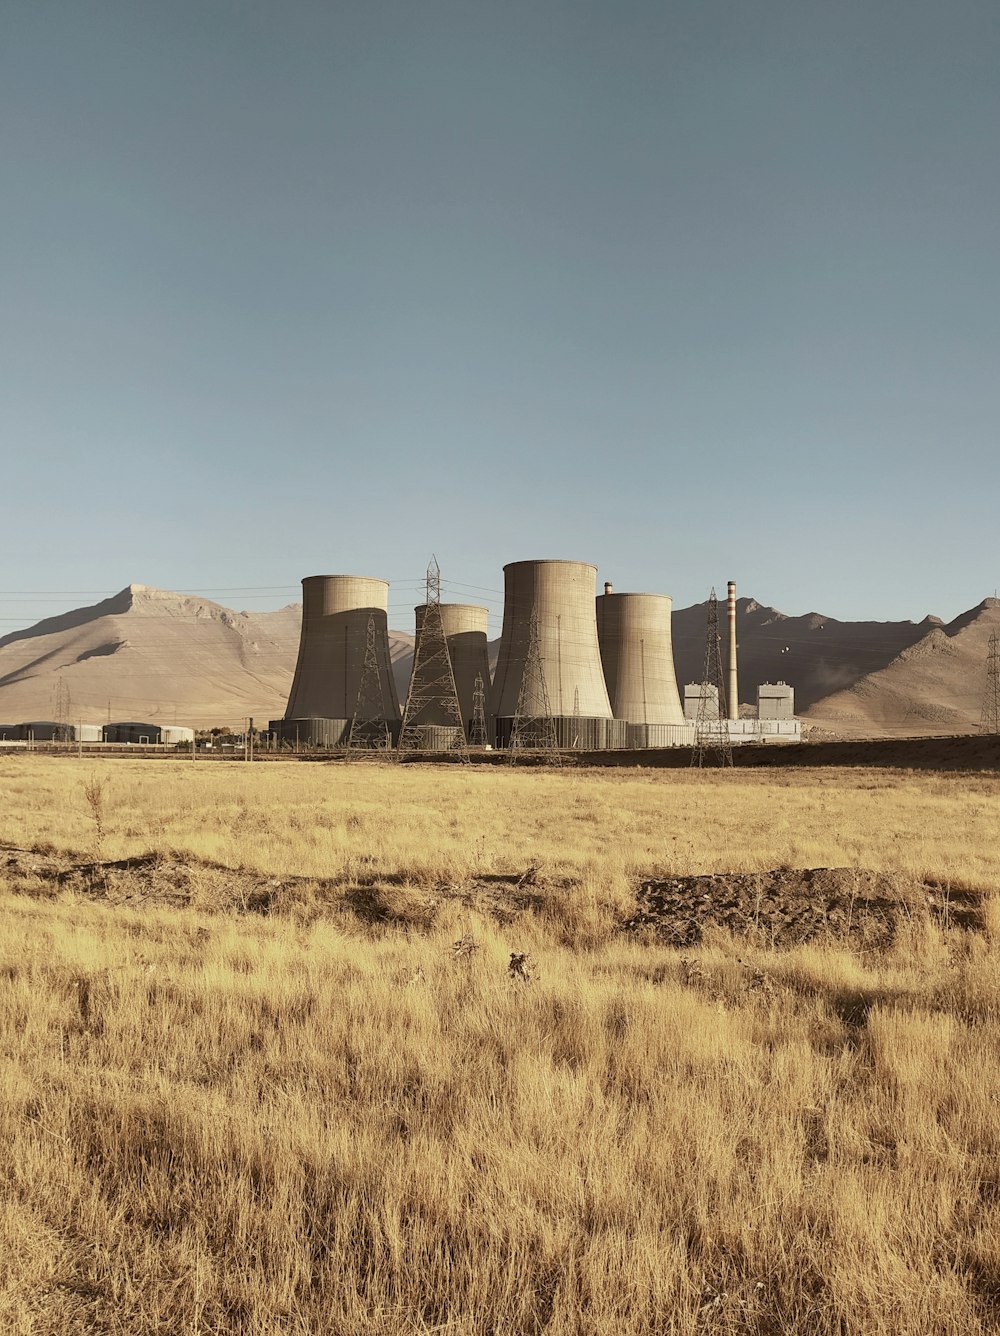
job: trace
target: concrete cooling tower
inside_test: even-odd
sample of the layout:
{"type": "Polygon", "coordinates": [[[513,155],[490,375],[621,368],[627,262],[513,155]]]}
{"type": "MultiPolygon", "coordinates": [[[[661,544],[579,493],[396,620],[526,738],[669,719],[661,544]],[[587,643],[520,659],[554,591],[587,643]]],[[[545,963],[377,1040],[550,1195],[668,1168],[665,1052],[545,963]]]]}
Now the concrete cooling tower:
{"type": "MultiPolygon", "coordinates": [[[[473,716],[473,700],[477,675],[481,675],[484,689],[488,699],[491,684],[488,651],[488,608],[479,606],[441,603],[440,608],[442,623],[449,652],[463,720],[468,735],[473,716]]],[[[415,607],[416,634],[420,636],[426,605],[422,604],[415,607]]],[[[435,722],[444,724],[450,721],[443,719],[435,722]]]]}
{"type": "Polygon", "coordinates": [[[671,625],[672,599],[665,595],[634,593],[614,593],[607,584],[606,593],[595,600],[599,643],[610,700],[615,718],[627,721],[630,726],[630,746],[667,745],[674,739],[668,730],[685,722],[677,684],[673,659],[671,625]]]}
{"type": "MultiPolygon", "coordinates": [[[[561,560],[535,560],[511,563],[504,566],[505,598],[500,650],[487,712],[496,718],[497,740],[504,746],[509,739],[526,668],[532,615],[536,620],[540,667],[559,746],[589,749],[621,745],[624,731],[615,727],[601,663],[595,611],[596,567],[586,563],[561,560]]],[[[544,711],[541,700],[528,699],[522,713],[541,715],[544,711]]]]}
{"type": "Polygon", "coordinates": [[[685,721],[677,685],[673,659],[671,627],[672,599],[667,595],[609,592],[595,600],[599,643],[609,695],[614,716],[634,724],[681,724],[685,721]]]}
{"type": "Polygon", "coordinates": [[[384,712],[391,729],[397,733],[401,715],[391,667],[387,620],[388,582],[374,578],[342,575],[322,575],[303,578],[303,610],[299,651],[293,682],[284,719],[271,724],[283,737],[321,745],[337,745],[346,739],[357,704],[365,662],[369,622],[374,619],[376,659],[378,666],[384,712]]]}

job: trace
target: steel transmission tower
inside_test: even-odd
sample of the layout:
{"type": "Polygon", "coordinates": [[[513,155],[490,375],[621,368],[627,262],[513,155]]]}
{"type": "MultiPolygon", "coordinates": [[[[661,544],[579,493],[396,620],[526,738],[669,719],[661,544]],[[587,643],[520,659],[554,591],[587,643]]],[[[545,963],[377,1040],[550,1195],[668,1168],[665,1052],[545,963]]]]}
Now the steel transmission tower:
{"type": "Polygon", "coordinates": [[[426,749],[433,739],[444,743],[434,749],[456,751],[467,759],[465,728],[441,612],[441,574],[436,558],[432,556],[426,575],[426,600],[421,624],[414,650],[413,664],[398,746],[399,752],[426,749]]]}
{"type": "Polygon", "coordinates": [[[56,740],[63,742],[70,741],[70,726],[71,694],[64,678],[60,675],[57,679],[55,690],[55,720],[58,726],[56,730],[56,740]]]}
{"type": "Polygon", "coordinates": [[[471,747],[484,748],[489,745],[487,730],[485,710],[485,687],[481,673],[477,673],[474,684],[473,701],[473,714],[471,724],[469,741],[471,747]]]}
{"type": "Polygon", "coordinates": [[[355,711],[351,723],[347,745],[350,750],[388,750],[391,746],[391,732],[385,705],[384,693],[377,651],[377,633],[374,614],[368,618],[365,658],[355,711]]]}
{"type": "Polygon", "coordinates": [[[529,622],[528,647],[508,746],[510,763],[515,763],[520,756],[528,752],[545,751],[554,764],[560,763],[555,721],[552,712],[541,659],[536,611],[532,609],[529,622]]]}
{"type": "Polygon", "coordinates": [[[990,639],[987,660],[987,670],[980,725],[980,733],[995,735],[1000,734],[1000,643],[997,632],[992,632],[990,639]]]}
{"type": "Polygon", "coordinates": [[[710,762],[711,756],[716,756],[719,766],[733,766],[732,746],[728,728],[722,660],[717,597],[713,586],[708,603],[705,663],[699,698],[691,765],[700,767],[710,762]]]}

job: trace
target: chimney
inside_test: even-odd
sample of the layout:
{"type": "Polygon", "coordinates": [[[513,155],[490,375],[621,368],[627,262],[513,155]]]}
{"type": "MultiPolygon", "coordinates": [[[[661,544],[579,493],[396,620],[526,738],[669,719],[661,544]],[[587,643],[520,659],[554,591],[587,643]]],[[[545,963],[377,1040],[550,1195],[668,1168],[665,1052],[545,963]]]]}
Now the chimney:
{"type": "Polygon", "coordinates": [[[604,592],[605,596],[611,595],[613,592],[613,584],[609,581],[604,581],[604,592]]]}
{"type": "Polygon", "coordinates": [[[739,718],[736,615],[736,583],[730,579],[728,586],[727,610],[728,614],[729,642],[727,703],[729,720],[735,720],[739,718]]]}

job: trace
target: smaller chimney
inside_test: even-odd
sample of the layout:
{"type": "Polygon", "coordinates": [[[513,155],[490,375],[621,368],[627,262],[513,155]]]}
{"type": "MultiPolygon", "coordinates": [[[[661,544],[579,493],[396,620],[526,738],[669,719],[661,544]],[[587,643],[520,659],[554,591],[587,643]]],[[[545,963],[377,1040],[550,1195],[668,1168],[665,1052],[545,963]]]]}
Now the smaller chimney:
{"type": "Polygon", "coordinates": [[[605,596],[611,595],[613,592],[613,584],[609,581],[604,581],[604,592],[605,596]]]}
{"type": "Polygon", "coordinates": [[[728,625],[729,633],[728,677],[728,715],[731,720],[736,720],[739,716],[737,660],[736,603],[736,584],[731,579],[728,583],[727,596],[728,625]]]}

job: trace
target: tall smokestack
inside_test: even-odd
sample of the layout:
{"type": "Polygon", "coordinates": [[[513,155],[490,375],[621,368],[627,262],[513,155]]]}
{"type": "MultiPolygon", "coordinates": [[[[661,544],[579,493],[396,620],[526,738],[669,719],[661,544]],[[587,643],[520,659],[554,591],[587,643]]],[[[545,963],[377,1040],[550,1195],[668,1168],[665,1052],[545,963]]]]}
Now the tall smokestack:
{"type": "Polygon", "coordinates": [[[736,584],[731,579],[728,583],[728,597],[727,602],[729,637],[728,672],[728,688],[727,693],[728,715],[730,720],[738,720],[739,713],[738,690],[736,612],[736,584]]]}

